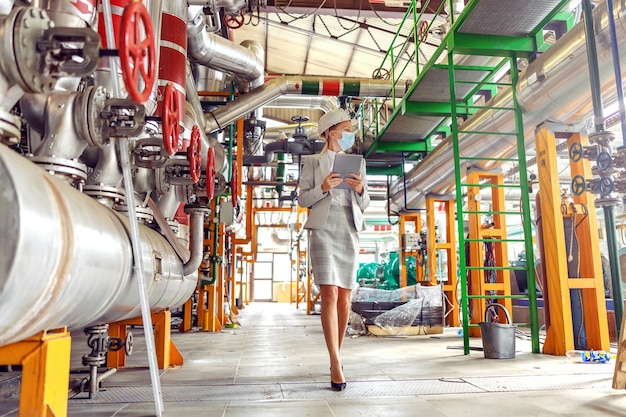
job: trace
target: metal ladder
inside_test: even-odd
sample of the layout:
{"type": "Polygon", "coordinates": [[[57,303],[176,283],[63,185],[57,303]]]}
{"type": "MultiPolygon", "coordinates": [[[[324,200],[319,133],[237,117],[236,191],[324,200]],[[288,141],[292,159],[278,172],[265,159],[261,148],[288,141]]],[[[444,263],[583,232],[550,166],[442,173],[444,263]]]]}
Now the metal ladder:
{"type": "MultiPolygon", "coordinates": [[[[539,353],[539,334],[529,194],[522,115],[515,96],[515,84],[517,80],[517,61],[515,57],[507,58],[510,65],[511,83],[505,85],[512,86],[513,104],[510,108],[482,106],[458,103],[454,86],[461,81],[455,79],[455,73],[459,68],[454,66],[453,53],[448,53],[448,70],[450,78],[450,102],[457,105],[451,105],[451,125],[454,153],[458,236],[460,269],[462,322],[465,354],[470,352],[469,337],[481,334],[476,325],[485,318],[485,314],[494,315],[490,320],[502,322],[504,318],[489,310],[492,303],[503,304],[512,314],[512,299],[528,299],[529,323],[517,323],[530,328],[533,352],[539,353]],[[513,157],[463,156],[459,142],[459,136],[472,134],[508,136],[515,138],[517,145],[517,155],[513,157]],[[463,130],[458,121],[459,114],[468,114],[477,109],[488,111],[511,111],[515,113],[515,132],[479,132],[463,130]],[[519,173],[519,181],[515,183],[504,182],[504,173],[472,168],[481,162],[499,167],[505,164],[514,164],[519,173]],[[525,271],[527,280],[528,295],[511,295],[510,271],[525,271]],[[527,261],[525,266],[509,266],[507,246],[511,243],[523,243],[527,261]],[[505,208],[504,193],[515,188],[520,191],[520,210],[515,211],[505,208]],[[521,238],[508,237],[512,216],[521,217],[521,238]],[[492,204],[487,208],[482,204],[480,190],[490,189],[492,204]],[[468,236],[465,225],[466,218],[468,222],[468,236]],[[466,245],[469,251],[466,256],[466,245]]],[[[488,81],[479,84],[500,86],[504,83],[488,81]]],[[[482,70],[486,68],[465,68],[465,71],[482,70]]]]}

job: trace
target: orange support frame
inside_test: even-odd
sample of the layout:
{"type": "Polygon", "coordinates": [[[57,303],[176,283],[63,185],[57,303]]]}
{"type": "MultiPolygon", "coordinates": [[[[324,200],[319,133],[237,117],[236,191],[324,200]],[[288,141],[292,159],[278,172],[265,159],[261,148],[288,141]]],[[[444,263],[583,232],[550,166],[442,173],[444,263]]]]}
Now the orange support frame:
{"type": "MultiPolygon", "coordinates": [[[[583,317],[587,338],[588,349],[603,350],[608,351],[610,347],[601,260],[596,212],[592,196],[585,192],[578,196],[573,196],[573,206],[562,206],[561,201],[560,185],[553,179],[558,178],[556,139],[554,133],[544,124],[537,130],[536,137],[538,176],[540,191],[542,242],[544,249],[545,280],[547,287],[544,296],[549,311],[547,332],[543,352],[547,354],[562,355],[575,348],[570,289],[580,289],[582,293],[583,317]],[[577,226],[576,230],[579,240],[580,256],[580,277],[568,277],[567,256],[563,216],[571,217],[577,226]]],[[[578,161],[570,161],[570,176],[581,175],[585,178],[591,178],[590,162],[582,158],[578,161]]],[[[576,133],[568,138],[568,150],[576,141],[585,147],[588,143],[587,137],[576,133]]]]}
{"type": "Polygon", "coordinates": [[[405,250],[406,245],[404,241],[404,237],[407,232],[407,223],[413,222],[414,226],[414,233],[419,235],[422,228],[422,223],[421,216],[419,213],[411,214],[400,214],[399,219],[399,227],[400,241],[401,243],[399,251],[399,287],[406,287],[408,284],[406,262],[407,256],[415,256],[416,262],[416,282],[425,281],[424,262],[420,266],[418,249],[414,248],[409,251],[405,250]]]}
{"type": "MultiPolygon", "coordinates": [[[[165,369],[171,366],[182,366],[183,362],[183,357],[171,339],[171,312],[167,309],[160,312],[152,314],[152,320],[154,328],[155,348],[159,369],[165,369]]],[[[111,323],[109,325],[109,336],[119,338],[125,341],[127,334],[127,325],[139,325],[143,324],[142,317],[111,323]]],[[[107,366],[113,368],[117,368],[125,366],[126,362],[126,355],[124,349],[114,352],[107,352],[107,366]]]]}
{"type": "Polygon", "coordinates": [[[457,289],[458,281],[457,272],[455,220],[455,209],[453,200],[443,200],[428,196],[426,199],[427,233],[427,269],[430,279],[431,286],[443,282],[443,291],[451,308],[446,317],[448,325],[454,327],[460,326],[460,322],[459,313],[460,309],[457,298],[457,289]],[[438,241],[435,215],[436,213],[436,205],[442,205],[445,213],[445,232],[441,234],[442,240],[438,241]],[[447,258],[446,273],[447,271],[447,280],[441,281],[437,275],[437,260],[440,253],[445,253],[447,258]]]}
{"type": "MultiPolygon", "coordinates": [[[[468,238],[470,254],[467,264],[475,269],[469,269],[468,294],[480,297],[470,300],[471,323],[476,324],[484,320],[487,302],[487,298],[494,299],[500,304],[504,305],[508,311],[512,313],[511,288],[509,271],[505,268],[509,266],[508,259],[506,213],[504,193],[504,173],[470,171],[467,176],[467,184],[469,234],[468,238]],[[494,251],[494,267],[501,269],[484,270],[485,257],[484,242],[493,239],[494,251]],[[481,198],[479,194],[482,188],[491,188],[491,210],[481,210],[481,198]],[[483,213],[493,213],[492,224],[484,224],[483,213]],[[485,281],[485,273],[495,273],[495,282],[491,283],[485,281]],[[510,298],[502,298],[498,296],[504,296],[510,298]]],[[[472,327],[469,332],[471,336],[480,336],[480,328],[472,327]]],[[[506,321],[506,317],[498,317],[502,321],[506,321]]]]}
{"type": "Polygon", "coordinates": [[[19,417],[65,417],[67,413],[68,394],[71,348],[71,340],[69,332],[65,328],[56,330],[44,332],[20,342],[0,347],[0,364],[7,365],[22,364],[22,380],[19,411],[19,417]]]}

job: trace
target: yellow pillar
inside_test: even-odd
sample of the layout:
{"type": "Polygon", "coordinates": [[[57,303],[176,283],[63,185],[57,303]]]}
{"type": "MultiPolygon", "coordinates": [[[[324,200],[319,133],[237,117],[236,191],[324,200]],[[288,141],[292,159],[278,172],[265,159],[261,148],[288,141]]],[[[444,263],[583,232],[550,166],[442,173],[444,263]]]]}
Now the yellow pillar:
{"type": "Polygon", "coordinates": [[[20,342],[0,347],[0,364],[7,365],[22,364],[22,380],[19,411],[19,417],[65,417],[67,413],[68,392],[71,349],[71,340],[69,332],[65,328],[56,330],[44,332],[20,342]]]}
{"type": "Polygon", "coordinates": [[[449,304],[450,310],[447,312],[446,321],[449,326],[456,327],[460,326],[459,313],[460,309],[457,298],[457,288],[458,280],[457,275],[456,244],[454,200],[441,200],[429,196],[426,200],[427,232],[427,268],[429,272],[429,280],[432,285],[436,285],[441,282],[443,285],[443,291],[447,300],[446,309],[449,304]],[[437,274],[437,260],[440,253],[445,253],[447,258],[447,281],[441,281],[437,274]],[[446,222],[445,226],[440,228],[441,241],[438,240],[435,218],[437,210],[436,205],[442,205],[445,213],[445,218],[446,222]]]}

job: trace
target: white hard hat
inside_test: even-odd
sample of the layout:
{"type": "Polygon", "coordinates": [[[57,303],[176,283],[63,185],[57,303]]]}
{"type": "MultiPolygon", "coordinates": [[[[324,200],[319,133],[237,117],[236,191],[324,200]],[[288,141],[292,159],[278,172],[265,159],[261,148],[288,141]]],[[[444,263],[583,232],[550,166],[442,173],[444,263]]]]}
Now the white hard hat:
{"type": "Polygon", "coordinates": [[[350,121],[351,119],[347,112],[342,109],[336,109],[325,114],[319,119],[318,126],[318,132],[320,136],[327,130],[332,127],[342,122],[350,121]]]}

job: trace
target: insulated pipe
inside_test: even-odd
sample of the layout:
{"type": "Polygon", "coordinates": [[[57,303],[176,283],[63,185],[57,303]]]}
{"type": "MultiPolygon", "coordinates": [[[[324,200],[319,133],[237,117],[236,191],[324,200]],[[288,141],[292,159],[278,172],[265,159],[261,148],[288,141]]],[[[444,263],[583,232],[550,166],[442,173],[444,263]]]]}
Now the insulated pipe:
{"type": "Polygon", "coordinates": [[[197,273],[199,267],[202,261],[203,253],[203,246],[204,216],[211,211],[206,208],[197,208],[194,207],[185,209],[185,211],[190,213],[190,257],[188,261],[183,264],[183,275],[188,276],[197,273]]]}
{"type": "Polygon", "coordinates": [[[244,80],[251,81],[257,81],[264,76],[264,68],[263,63],[254,51],[244,46],[237,45],[227,39],[215,34],[210,31],[206,21],[206,16],[202,13],[197,13],[194,17],[190,16],[187,26],[188,46],[188,57],[192,62],[206,66],[210,68],[231,73],[244,80]]]}
{"type": "MultiPolygon", "coordinates": [[[[519,79],[517,90],[518,101],[523,113],[527,149],[534,144],[534,128],[546,119],[565,124],[574,124],[586,120],[593,114],[589,88],[590,84],[583,23],[579,23],[548,50],[531,63],[519,79]]],[[[405,209],[424,208],[427,194],[442,195],[453,194],[455,183],[452,137],[449,136],[408,173],[405,178],[394,183],[390,190],[390,209],[395,212],[405,209]],[[407,200],[405,205],[405,182],[407,200]]],[[[607,103],[614,102],[616,97],[606,3],[594,8],[594,24],[598,46],[598,64],[603,97],[607,103]]],[[[467,156],[476,156],[497,158],[509,156],[516,151],[516,141],[509,135],[500,136],[476,133],[471,135],[463,134],[459,135],[460,154],[467,156]]],[[[463,131],[496,132],[515,132],[513,111],[491,111],[482,109],[463,123],[463,131]]],[[[615,8],[616,17],[619,21],[617,36],[622,64],[626,64],[623,57],[626,52],[626,7],[620,2],[615,8]]],[[[512,103],[512,88],[504,88],[486,106],[511,108],[512,103]]],[[[495,169],[499,164],[493,161],[471,162],[480,169],[495,169]]],[[[461,164],[461,170],[468,166],[461,164]]]]}
{"type": "Polygon", "coordinates": [[[281,108],[295,108],[316,109],[320,109],[326,113],[339,108],[339,103],[336,96],[314,96],[292,95],[284,95],[274,99],[267,103],[264,107],[281,108]]]}
{"type": "MultiPolygon", "coordinates": [[[[127,218],[107,208],[36,166],[5,146],[0,146],[0,175],[4,189],[0,196],[0,239],[2,246],[0,253],[0,323],[0,346],[22,340],[42,331],[67,326],[71,331],[101,323],[139,317],[139,292],[129,236],[130,225],[127,218]]],[[[148,278],[146,289],[152,311],[180,306],[190,297],[196,286],[197,276],[184,276],[183,264],[167,241],[159,233],[140,225],[141,253],[144,276],[148,278]]]]}
{"type": "MultiPolygon", "coordinates": [[[[271,79],[256,89],[206,115],[206,132],[208,133],[225,128],[230,123],[240,118],[254,109],[264,106],[273,100],[285,94],[323,96],[383,97],[391,97],[392,82],[384,80],[346,78],[305,77],[287,76],[283,76],[271,79]]],[[[405,83],[401,82],[396,84],[395,91],[396,96],[403,96],[406,90],[405,83]]]]}

